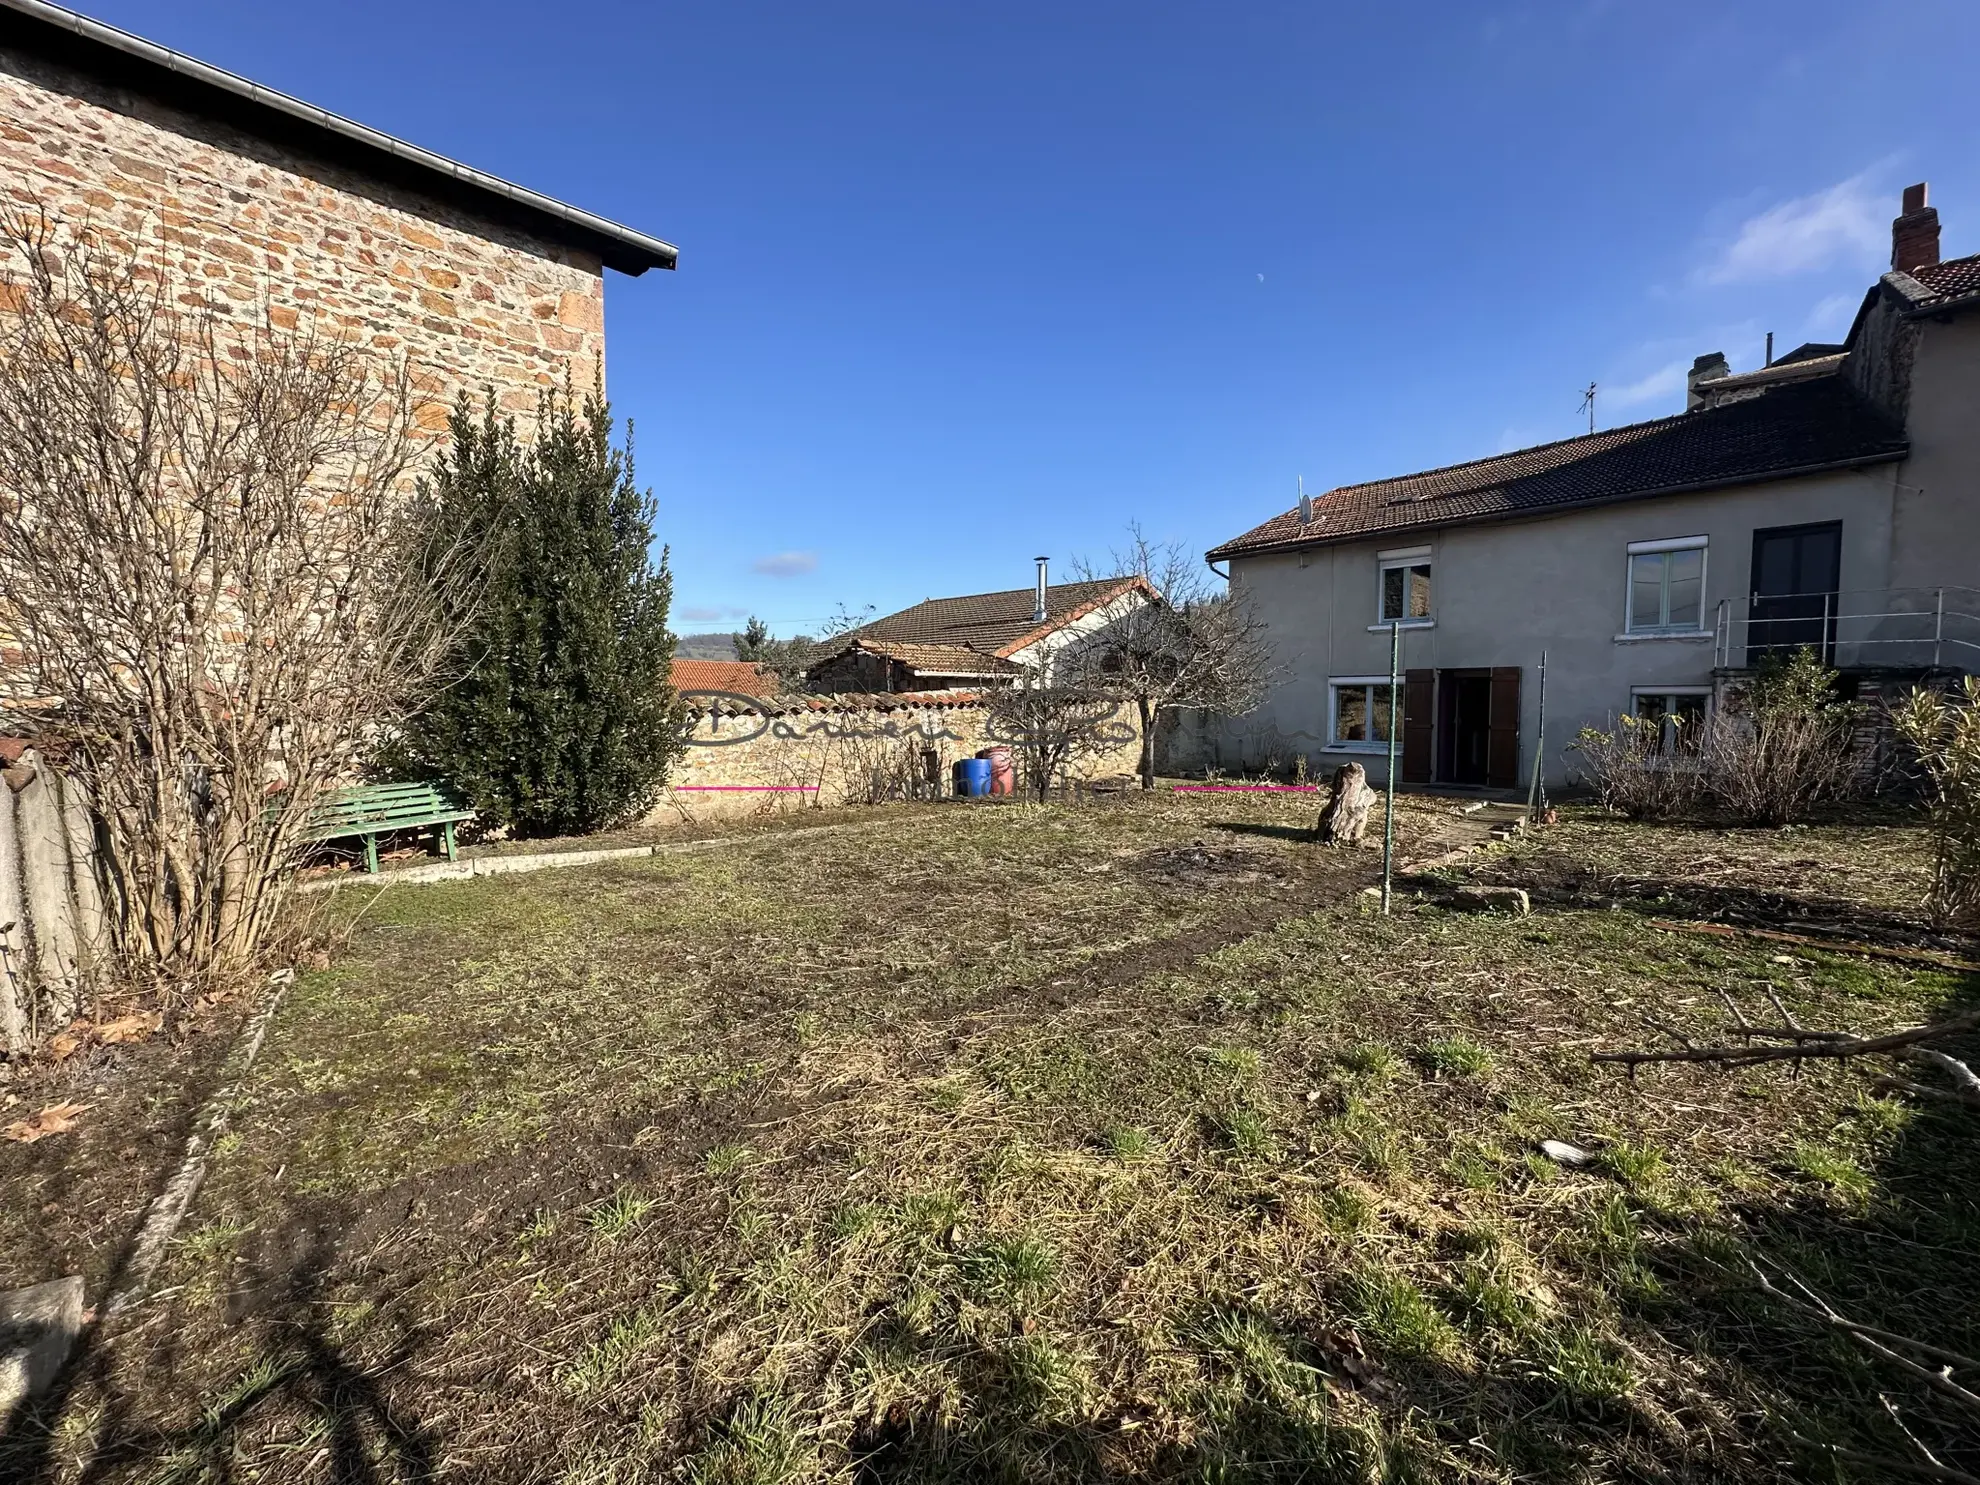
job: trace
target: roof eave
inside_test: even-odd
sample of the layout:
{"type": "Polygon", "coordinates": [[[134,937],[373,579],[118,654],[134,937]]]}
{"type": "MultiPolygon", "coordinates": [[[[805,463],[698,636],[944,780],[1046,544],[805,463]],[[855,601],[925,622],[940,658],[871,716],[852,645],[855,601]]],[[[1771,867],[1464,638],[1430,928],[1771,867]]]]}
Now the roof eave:
{"type": "Polygon", "coordinates": [[[299,132],[346,155],[396,166],[390,173],[424,179],[454,193],[493,199],[513,214],[548,226],[548,232],[596,252],[604,264],[634,277],[653,267],[673,270],[679,254],[674,245],[585,210],[505,180],[45,0],[0,0],[0,6],[40,25],[39,38],[30,30],[22,40],[48,42],[50,32],[79,39],[85,45],[67,47],[65,60],[87,64],[93,51],[98,71],[114,58],[125,72],[176,85],[171,91],[229,105],[216,111],[241,120],[287,123],[278,135],[299,132]]]}
{"type": "Polygon", "coordinates": [[[1250,547],[1228,542],[1204,554],[1209,562],[1287,553],[1451,528],[1538,519],[1617,504],[1720,489],[1732,489],[1827,472],[1836,472],[1900,461],[1909,456],[1909,443],[1901,448],[1849,459],[1799,466],[1732,479],[1698,481],[1523,510],[1496,511],[1327,536],[1301,537],[1250,547]]]}

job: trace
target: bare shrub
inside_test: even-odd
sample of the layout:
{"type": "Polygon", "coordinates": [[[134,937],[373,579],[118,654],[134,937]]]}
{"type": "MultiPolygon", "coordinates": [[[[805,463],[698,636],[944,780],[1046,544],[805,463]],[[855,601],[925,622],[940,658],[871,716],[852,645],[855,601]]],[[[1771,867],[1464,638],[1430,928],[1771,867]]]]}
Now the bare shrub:
{"type": "Polygon", "coordinates": [[[1771,657],[1757,669],[1738,711],[1714,719],[1705,746],[1706,775],[1711,792],[1722,805],[1747,823],[1778,826],[1802,819],[1815,804],[1848,796],[1856,788],[1857,776],[1851,745],[1860,708],[1836,697],[1836,671],[1824,664],[1812,649],[1802,647],[1787,658],[1771,657]]]}
{"type": "Polygon", "coordinates": [[[377,728],[416,694],[442,649],[430,577],[445,581],[457,565],[419,545],[407,495],[409,372],[332,339],[228,320],[119,256],[93,248],[86,229],[59,243],[42,215],[0,217],[0,252],[10,313],[0,318],[0,630],[12,650],[0,684],[0,722],[45,738],[98,817],[114,959],[176,979],[250,964],[278,916],[311,807],[323,787],[349,774],[377,728]]]}
{"type": "Polygon", "coordinates": [[[1956,700],[1918,689],[1891,712],[1894,729],[1913,751],[1925,781],[1933,850],[1933,878],[1926,905],[1938,926],[1980,926],[1980,679],[1968,676],[1956,700]]]}
{"type": "Polygon", "coordinates": [[[1114,743],[1110,730],[1117,725],[1118,702],[1112,696],[1079,687],[1047,685],[1030,675],[1015,685],[989,692],[985,697],[989,737],[1012,746],[1024,786],[1043,802],[1053,789],[1070,781],[1082,761],[1104,754],[1114,743]]]}
{"type": "Polygon", "coordinates": [[[1696,727],[1679,719],[1644,718],[1624,713],[1613,729],[1583,728],[1568,750],[1580,756],[1579,774],[1591,785],[1600,804],[1635,820],[1664,820],[1678,816],[1695,807],[1703,791],[1703,776],[1697,756],[1700,742],[1696,727]]]}

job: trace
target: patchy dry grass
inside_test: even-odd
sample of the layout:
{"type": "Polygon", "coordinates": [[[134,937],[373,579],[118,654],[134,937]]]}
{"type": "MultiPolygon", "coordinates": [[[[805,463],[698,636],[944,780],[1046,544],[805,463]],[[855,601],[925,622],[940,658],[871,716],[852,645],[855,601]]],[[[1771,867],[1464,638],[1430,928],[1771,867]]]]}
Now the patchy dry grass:
{"type": "MultiPolygon", "coordinates": [[[[1879,1391],[1948,1462],[1974,1466],[1980,1444],[1893,1376],[1763,1301],[1745,1274],[1749,1256],[1784,1264],[1873,1323],[1980,1350],[1976,1140],[1946,1115],[1877,1096],[1870,1068],[1648,1069],[1633,1083],[1587,1064],[1589,1049],[1722,1025],[1720,991],[1748,1002],[1769,986],[1806,1023],[1882,1028],[1972,993],[1951,974],[1816,950],[1659,931],[1673,898],[1720,891],[1747,912],[1767,893],[1901,932],[1922,865],[1908,831],[1717,832],[1619,825],[1588,815],[1490,858],[1483,873],[1537,890],[1533,917],[1456,913],[1408,899],[1386,920],[1353,895],[1373,857],[1319,852],[1294,838],[1304,800],[1137,800],[1109,810],[930,810],[810,848],[765,836],[730,854],[390,893],[368,907],[352,958],[299,988],[174,1267],[161,1315],[89,1370],[40,1462],[57,1478],[325,1478],[745,1482],[848,1480],[1787,1480],[1844,1477],[1792,1436],[1902,1453],[1879,1391]],[[1586,1169],[1561,1168],[1536,1151],[1551,1136],[1595,1152],[1586,1169]]],[[[1419,807],[1410,837],[1455,826],[1419,807]]]]}

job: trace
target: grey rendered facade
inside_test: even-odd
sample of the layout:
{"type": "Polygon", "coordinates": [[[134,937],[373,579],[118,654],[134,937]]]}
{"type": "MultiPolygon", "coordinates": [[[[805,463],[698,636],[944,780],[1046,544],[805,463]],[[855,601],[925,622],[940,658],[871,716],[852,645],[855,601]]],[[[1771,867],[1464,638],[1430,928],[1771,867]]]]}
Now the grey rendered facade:
{"type": "MultiPolygon", "coordinates": [[[[1391,618],[1401,612],[1402,713],[1397,735],[1404,782],[1515,787],[1528,783],[1537,757],[1548,783],[1570,779],[1574,735],[1627,711],[1697,715],[1771,643],[1817,643],[1846,674],[1882,685],[1980,670],[1980,256],[1939,264],[1935,216],[1924,252],[1871,289],[1845,346],[1809,347],[1770,368],[1733,377],[1718,357],[1701,357],[1685,415],[1448,470],[1332,492],[1211,552],[1271,627],[1283,676],[1264,708],[1198,740],[1226,766],[1301,754],[1316,771],[1355,759],[1379,781],[1386,773],[1391,618]],[[1545,741],[1541,745],[1539,666],[1546,662],[1545,741]]],[[[1901,260],[1907,223],[1931,216],[1915,187],[1898,222],[1901,260]]]]}

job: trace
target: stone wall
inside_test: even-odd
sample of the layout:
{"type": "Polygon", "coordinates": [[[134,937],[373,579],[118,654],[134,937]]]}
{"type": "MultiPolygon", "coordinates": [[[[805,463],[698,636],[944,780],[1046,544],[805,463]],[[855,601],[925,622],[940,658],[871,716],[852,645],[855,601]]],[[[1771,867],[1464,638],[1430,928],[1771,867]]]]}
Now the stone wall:
{"type": "Polygon", "coordinates": [[[11,1053],[20,1051],[75,1014],[90,958],[104,948],[104,901],[96,874],[91,818],[76,792],[23,741],[0,738],[0,1046],[11,1053]]]}
{"type": "MultiPolygon", "coordinates": [[[[870,695],[808,696],[781,702],[700,702],[694,715],[687,748],[650,820],[654,823],[732,818],[797,809],[930,796],[925,755],[931,751],[939,795],[950,793],[951,764],[996,743],[985,708],[974,693],[951,691],[870,695]]],[[[1132,776],[1139,760],[1139,735],[1130,706],[1118,710],[1103,752],[1080,761],[1073,776],[1080,784],[1132,776]]]]}
{"type": "Polygon", "coordinates": [[[415,375],[418,426],[440,432],[455,392],[493,386],[503,407],[527,415],[543,387],[589,383],[604,354],[602,267],[597,257],[529,235],[100,82],[0,44],[0,200],[10,207],[43,207],[65,233],[86,229],[97,243],[163,269],[188,304],[206,300],[228,316],[290,328],[306,317],[320,330],[410,359],[415,375]]]}

